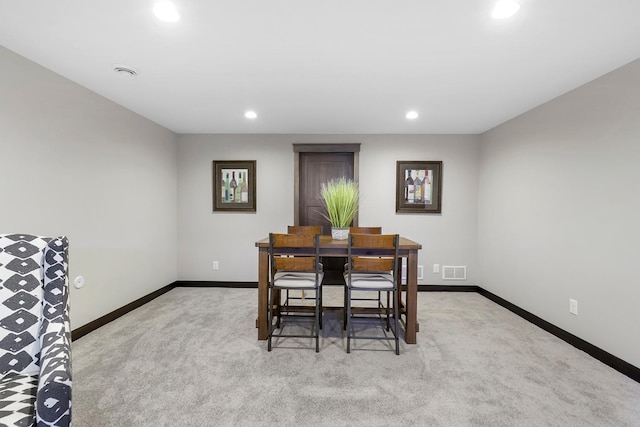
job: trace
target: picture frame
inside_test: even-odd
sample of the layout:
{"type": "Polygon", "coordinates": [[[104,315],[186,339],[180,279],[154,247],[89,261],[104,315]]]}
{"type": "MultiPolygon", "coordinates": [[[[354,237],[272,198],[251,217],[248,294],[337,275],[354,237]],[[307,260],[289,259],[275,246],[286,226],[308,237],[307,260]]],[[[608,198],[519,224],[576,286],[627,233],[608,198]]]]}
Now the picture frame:
{"type": "Polygon", "coordinates": [[[443,161],[397,161],[396,194],[396,213],[441,213],[442,189],[442,179],[443,161]],[[419,183],[416,185],[416,178],[419,183]]]}
{"type": "Polygon", "coordinates": [[[256,160],[245,161],[237,160],[235,161],[213,161],[212,167],[213,183],[213,211],[256,212],[256,160]]]}

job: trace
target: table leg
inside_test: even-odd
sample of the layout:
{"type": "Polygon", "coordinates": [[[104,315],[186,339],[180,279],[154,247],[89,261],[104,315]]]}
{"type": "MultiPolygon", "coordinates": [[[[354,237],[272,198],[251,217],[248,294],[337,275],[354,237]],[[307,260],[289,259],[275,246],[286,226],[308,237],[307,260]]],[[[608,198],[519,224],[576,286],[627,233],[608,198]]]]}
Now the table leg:
{"type": "Polygon", "coordinates": [[[417,251],[410,251],[407,260],[407,276],[406,299],[406,322],[405,341],[409,344],[416,344],[416,332],[418,327],[417,322],[417,266],[418,260],[417,251]]]}
{"type": "Polygon", "coordinates": [[[266,340],[268,337],[268,319],[267,315],[268,305],[268,273],[269,263],[268,248],[259,248],[258,275],[258,317],[257,321],[258,335],[258,340],[266,340]]]}

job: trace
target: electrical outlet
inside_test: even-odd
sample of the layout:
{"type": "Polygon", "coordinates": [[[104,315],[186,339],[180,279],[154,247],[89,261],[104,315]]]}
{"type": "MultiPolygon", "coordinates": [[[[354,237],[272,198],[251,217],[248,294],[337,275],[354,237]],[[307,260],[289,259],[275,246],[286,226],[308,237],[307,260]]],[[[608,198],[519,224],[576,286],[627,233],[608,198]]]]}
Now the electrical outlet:
{"type": "Polygon", "coordinates": [[[422,265],[418,265],[417,275],[417,279],[420,280],[424,279],[423,278],[423,267],[422,265]]]}
{"type": "Polygon", "coordinates": [[[571,314],[578,315],[578,304],[577,300],[571,299],[569,299],[569,311],[571,314]]]}
{"type": "Polygon", "coordinates": [[[218,271],[219,269],[219,262],[217,261],[213,261],[212,268],[214,271],[218,271]]]}
{"type": "Polygon", "coordinates": [[[440,265],[438,264],[433,264],[433,273],[435,274],[439,274],[440,272],[440,265]]]}

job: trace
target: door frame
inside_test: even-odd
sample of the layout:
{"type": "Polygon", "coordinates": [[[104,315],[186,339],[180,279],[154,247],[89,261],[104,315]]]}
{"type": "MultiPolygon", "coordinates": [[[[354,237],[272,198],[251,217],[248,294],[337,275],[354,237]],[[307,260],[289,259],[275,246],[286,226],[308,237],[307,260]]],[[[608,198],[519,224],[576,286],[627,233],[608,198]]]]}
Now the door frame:
{"type": "MultiPolygon", "coordinates": [[[[300,153],[353,153],[353,176],[354,182],[359,183],[359,161],[360,143],[340,144],[303,144],[293,143],[294,159],[294,225],[299,225],[300,220],[299,209],[299,189],[300,178],[299,174],[300,170],[300,153]]],[[[354,226],[358,226],[358,211],[353,222],[354,226]]]]}

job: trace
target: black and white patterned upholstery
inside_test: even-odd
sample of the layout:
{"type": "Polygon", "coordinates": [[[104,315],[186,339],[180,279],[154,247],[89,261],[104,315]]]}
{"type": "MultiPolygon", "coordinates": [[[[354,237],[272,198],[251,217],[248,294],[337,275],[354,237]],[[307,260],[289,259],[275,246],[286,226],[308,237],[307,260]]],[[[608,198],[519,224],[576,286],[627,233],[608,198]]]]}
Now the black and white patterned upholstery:
{"type": "Polygon", "coordinates": [[[71,426],[71,349],[68,296],[68,241],[66,237],[49,238],[23,234],[0,235],[0,426],[71,426]]]}

